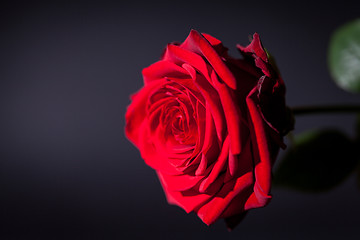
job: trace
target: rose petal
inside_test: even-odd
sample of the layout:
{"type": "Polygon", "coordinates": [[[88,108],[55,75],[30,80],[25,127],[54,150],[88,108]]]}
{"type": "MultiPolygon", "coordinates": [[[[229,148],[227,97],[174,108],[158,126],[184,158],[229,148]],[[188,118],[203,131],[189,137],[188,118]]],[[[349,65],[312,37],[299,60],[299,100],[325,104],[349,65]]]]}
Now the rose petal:
{"type": "Polygon", "coordinates": [[[193,97],[200,103],[204,106],[206,105],[204,98],[199,91],[199,90],[195,84],[194,85],[193,79],[189,78],[190,79],[184,79],[170,78],[166,78],[171,82],[173,82],[179,85],[184,89],[187,90],[184,92],[188,95],[192,95],[188,97],[190,98],[193,97]]]}
{"type": "Polygon", "coordinates": [[[227,162],[228,158],[228,156],[230,141],[229,137],[228,136],[225,140],[221,150],[221,152],[216,162],[214,162],[212,169],[209,175],[204,179],[200,185],[199,190],[200,193],[206,193],[209,187],[216,179],[224,168],[227,162]]]}
{"type": "MultiPolygon", "coordinates": [[[[157,172],[160,179],[161,177],[163,185],[163,186],[166,191],[183,191],[188,190],[194,187],[200,180],[204,178],[204,176],[188,175],[171,175],[160,172],[157,172]]],[[[210,171],[210,169],[207,170],[210,171]]]]}
{"type": "Polygon", "coordinates": [[[245,211],[244,206],[247,201],[249,197],[252,193],[252,186],[250,185],[239,194],[233,198],[226,208],[222,213],[220,217],[221,218],[227,218],[232,216],[237,215],[244,212],[245,211]]]}
{"type": "Polygon", "coordinates": [[[254,192],[259,202],[267,202],[270,197],[271,177],[271,154],[268,145],[267,140],[268,140],[265,128],[265,124],[260,114],[259,107],[255,102],[253,98],[255,98],[257,90],[255,87],[250,93],[246,100],[249,110],[250,117],[249,122],[251,122],[253,126],[253,131],[251,131],[252,140],[254,149],[253,152],[258,153],[258,163],[255,159],[255,178],[256,180],[254,188],[254,192]]]}
{"type": "Polygon", "coordinates": [[[181,66],[185,63],[189,64],[190,65],[199,71],[205,78],[210,79],[208,71],[209,66],[201,56],[193,52],[176,45],[169,44],[167,47],[164,57],[165,62],[166,61],[171,61],[176,63],[181,66]]]}
{"type": "Polygon", "coordinates": [[[241,45],[237,45],[237,48],[241,51],[239,52],[243,53],[245,56],[246,54],[251,55],[255,62],[255,64],[258,68],[262,70],[262,71],[266,76],[271,77],[274,73],[274,72],[271,65],[270,66],[268,55],[264,49],[261,43],[259,35],[256,32],[253,36],[253,39],[251,43],[246,47],[242,47],[241,45]]]}
{"type": "Polygon", "coordinates": [[[226,122],[223,110],[220,99],[218,93],[209,83],[205,78],[198,74],[197,74],[195,79],[194,80],[196,85],[203,96],[207,104],[207,105],[210,109],[216,128],[217,135],[220,142],[223,142],[226,130],[226,122]]]}
{"type": "Polygon", "coordinates": [[[157,149],[155,144],[150,137],[151,136],[148,132],[148,126],[146,122],[144,122],[139,126],[139,131],[141,131],[141,134],[139,134],[138,142],[137,145],[140,150],[141,155],[147,165],[148,165],[154,169],[159,170],[165,173],[173,175],[178,175],[183,173],[179,170],[180,169],[175,168],[169,163],[167,154],[163,152],[159,152],[157,149]]]}
{"type": "Polygon", "coordinates": [[[250,44],[246,47],[240,46],[242,45],[237,45],[238,49],[242,52],[249,53],[253,53],[265,62],[268,62],[268,59],[267,54],[263,47],[258,33],[254,33],[253,35],[253,39],[250,44]]]}
{"type": "Polygon", "coordinates": [[[253,172],[248,172],[235,180],[230,182],[226,183],[216,195],[204,205],[199,207],[199,209],[195,210],[200,218],[202,219],[205,224],[209,225],[215,222],[224,211],[232,200],[238,195],[248,191],[247,189],[252,186],[253,180],[253,172]]]}
{"type": "Polygon", "coordinates": [[[180,45],[181,47],[196,53],[200,54],[205,57],[210,64],[219,76],[230,88],[235,89],[237,84],[234,75],[229,70],[226,66],[222,58],[218,54],[208,41],[198,32],[192,29],[187,39],[180,45]]]}
{"type": "Polygon", "coordinates": [[[206,194],[199,194],[197,191],[189,190],[181,192],[179,191],[173,191],[167,188],[166,185],[165,180],[161,177],[163,176],[158,174],[161,183],[165,193],[168,203],[171,204],[176,205],[182,208],[188,213],[192,211],[200,206],[204,204],[210,199],[212,198],[212,195],[206,194]]]}
{"type": "Polygon", "coordinates": [[[234,155],[230,152],[229,153],[229,165],[227,169],[226,177],[225,178],[225,182],[229,181],[233,178],[240,176],[244,174],[248,171],[253,171],[253,162],[251,161],[253,157],[251,149],[251,139],[249,138],[244,146],[240,154],[238,155],[234,155]],[[231,157],[232,154],[233,156],[231,157]]]}
{"type": "Polygon", "coordinates": [[[205,132],[204,141],[202,151],[202,155],[201,162],[195,173],[197,175],[203,175],[208,165],[209,164],[210,164],[214,161],[216,161],[218,154],[219,156],[220,149],[219,144],[216,137],[216,132],[213,119],[211,115],[211,113],[209,109],[209,106],[207,106],[206,111],[206,115],[205,132]]]}
{"type": "Polygon", "coordinates": [[[228,48],[224,47],[221,41],[214,37],[210,35],[205,33],[201,33],[202,36],[208,41],[218,54],[220,56],[228,56],[227,54],[228,48]]]}
{"type": "Polygon", "coordinates": [[[169,61],[158,61],[148,67],[143,69],[142,73],[145,85],[146,84],[148,84],[153,81],[165,78],[177,78],[179,79],[188,78],[188,72],[186,71],[181,67],[169,61]]]}
{"type": "Polygon", "coordinates": [[[140,135],[141,135],[139,131],[139,127],[146,118],[146,104],[151,93],[156,89],[162,86],[165,82],[165,79],[149,84],[145,86],[138,92],[132,96],[132,103],[128,106],[125,117],[126,121],[125,132],[126,135],[137,147],[138,143],[138,139],[140,135]]]}
{"type": "Polygon", "coordinates": [[[203,152],[201,155],[201,160],[199,165],[197,169],[196,170],[195,175],[198,176],[205,175],[205,174],[207,167],[209,161],[208,160],[205,154],[203,152]]]}
{"type": "Polygon", "coordinates": [[[240,101],[238,101],[231,90],[228,86],[220,82],[216,76],[215,72],[212,72],[211,77],[217,90],[219,94],[222,105],[224,110],[225,116],[226,121],[231,144],[230,143],[231,152],[235,155],[240,154],[242,147],[242,143],[246,142],[242,139],[245,134],[242,134],[240,130],[241,126],[243,120],[241,110],[242,105],[240,101]]]}

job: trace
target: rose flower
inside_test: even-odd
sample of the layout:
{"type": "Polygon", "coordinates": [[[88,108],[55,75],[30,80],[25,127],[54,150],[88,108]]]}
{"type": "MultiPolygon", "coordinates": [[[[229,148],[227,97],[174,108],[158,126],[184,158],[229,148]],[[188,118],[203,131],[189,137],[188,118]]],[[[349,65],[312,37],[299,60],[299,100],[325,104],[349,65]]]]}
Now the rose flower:
{"type": "Polygon", "coordinates": [[[143,70],[144,87],[132,96],[132,102],[126,111],[126,136],[140,151],[142,157],[149,166],[156,170],[169,203],[179,206],[187,212],[195,212],[208,226],[220,218],[225,218],[229,227],[233,228],[249,209],[262,207],[268,204],[271,199],[270,191],[271,185],[271,171],[280,146],[284,148],[283,137],[290,128],[291,123],[285,103],[285,88],[284,83],[269,56],[262,46],[259,35],[255,33],[252,41],[247,47],[237,46],[243,57],[239,59],[232,58],[219,40],[207,34],[201,34],[193,30],[182,44],[169,44],[160,60],[143,70]]]}

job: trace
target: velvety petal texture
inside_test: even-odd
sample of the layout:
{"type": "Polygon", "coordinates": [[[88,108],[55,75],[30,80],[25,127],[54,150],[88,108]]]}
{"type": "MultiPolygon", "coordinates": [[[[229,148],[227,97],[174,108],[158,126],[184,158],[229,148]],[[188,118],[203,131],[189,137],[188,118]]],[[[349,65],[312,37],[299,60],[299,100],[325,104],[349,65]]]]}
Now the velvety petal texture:
{"type": "Polygon", "coordinates": [[[144,87],[131,97],[132,101],[126,112],[126,135],[139,150],[146,163],[156,171],[169,203],[177,205],[187,212],[196,212],[203,222],[209,225],[224,217],[230,228],[234,227],[245,215],[248,210],[265,206],[271,199],[271,170],[280,147],[284,147],[283,136],[291,127],[285,103],[285,87],[276,66],[273,66],[266,51],[263,47],[258,34],[254,34],[252,42],[247,47],[237,46],[243,57],[238,59],[229,56],[221,41],[209,35],[192,30],[186,40],[180,44],[169,44],[160,60],[143,70],[144,87]]]}

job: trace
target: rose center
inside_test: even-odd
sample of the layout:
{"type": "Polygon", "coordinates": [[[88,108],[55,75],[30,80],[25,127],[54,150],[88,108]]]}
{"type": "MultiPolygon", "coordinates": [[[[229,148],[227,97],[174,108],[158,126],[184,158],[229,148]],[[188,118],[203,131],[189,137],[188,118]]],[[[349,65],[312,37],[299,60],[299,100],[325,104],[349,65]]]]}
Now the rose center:
{"type": "MultiPolygon", "coordinates": [[[[194,113],[194,106],[196,106],[196,102],[192,102],[187,93],[186,89],[175,83],[168,84],[157,90],[149,99],[147,107],[150,124],[150,129],[155,132],[158,137],[162,138],[164,144],[171,144],[172,146],[185,145],[188,147],[192,147],[196,144],[197,136],[197,125],[194,113]]],[[[185,146],[178,146],[181,148],[185,146]]]]}

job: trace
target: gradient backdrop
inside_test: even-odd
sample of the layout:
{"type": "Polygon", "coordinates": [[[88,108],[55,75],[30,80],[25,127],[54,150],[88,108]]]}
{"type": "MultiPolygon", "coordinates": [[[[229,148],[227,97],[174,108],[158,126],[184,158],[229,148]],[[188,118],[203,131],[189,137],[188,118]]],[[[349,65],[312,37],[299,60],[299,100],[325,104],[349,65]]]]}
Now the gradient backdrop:
{"type": "MultiPolygon", "coordinates": [[[[155,172],[145,165],[138,151],[124,136],[124,116],[130,95],[142,86],[141,69],[158,60],[167,42],[184,40],[192,28],[215,36],[223,41],[233,56],[239,56],[234,44],[248,44],[248,36],[258,31],[265,46],[275,57],[287,86],[287,101],[290,106],[338,103],[360,103],[360,97],[338,89],[330,79],[326,62],[328,40],[333,30],[344,23],[360,16],[360,5],[358,1],[326,1],[325,5],[310,1],[276,3],[272,1],[178,1],[156,2],[131,0],[127,2],[59,1],[38,2],[34,1],[9,1],[0,5],[0,239],[141,239],[258,239],[360,239],[360,192],[357,188],[355,174],[331,192],[313,195],[280,189],[273,189],[273,200],[267,208],[251,211],[247,218],[230,234],[221,220],[209,228],[193,214],[188,215],[180,208],[168,205],[155,172]]],[[[354,137],[354,115],[328,115],[297,118],[296,133],[318,127],[338,127],[354,137]]]]}

